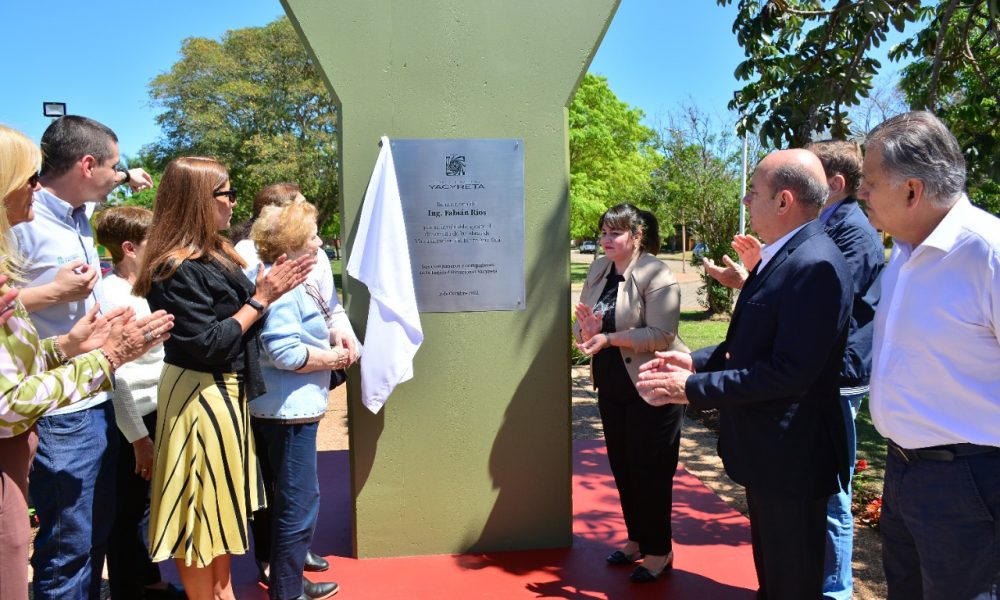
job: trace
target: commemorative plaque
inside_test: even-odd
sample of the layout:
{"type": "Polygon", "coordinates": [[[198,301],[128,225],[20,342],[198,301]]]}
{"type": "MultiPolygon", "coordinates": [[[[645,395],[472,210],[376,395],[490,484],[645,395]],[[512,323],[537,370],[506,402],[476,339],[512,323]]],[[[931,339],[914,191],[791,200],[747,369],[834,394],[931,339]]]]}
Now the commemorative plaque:
{"type": "Polygon", "coordinates": [[[523,139],[397,139],[390,141],[403,210],[418,308],[422,312],[454,312],[508,310],[525,310],[524,255],[524,164],[523,139]]]}

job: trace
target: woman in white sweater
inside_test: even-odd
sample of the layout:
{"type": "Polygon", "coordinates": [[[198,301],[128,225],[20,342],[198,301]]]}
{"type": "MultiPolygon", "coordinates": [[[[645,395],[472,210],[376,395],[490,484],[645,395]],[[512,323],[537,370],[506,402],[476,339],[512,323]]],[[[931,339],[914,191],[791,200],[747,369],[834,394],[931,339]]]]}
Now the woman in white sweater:
{"type": "MultiPolygon", "coordinates": [[[[116,598],[186,598],[181,588],[162,581],[158,566],[150,560],[147,549],[149,489],[154,453],[153,434],[156,422],[157,387],[163,366],[164,352],[162,345],[157,347],[138,359],[117,369],[113,401],[117,423],[124,441],[120,446],[116,477],[117,510],[109,541],[107,559],[111,597],[116,598]],[[128,453],[128,444],[134,450],[128,453]]],[[[111,255],[115,269],[105,277],[103,283],[106,308],[132,307],[138,319],[151,313],[146,299],[132,295],[132,289],[142,257],[147,231],[152,219],[152,211],[137,207],[112,207],[95,214],[95,227],[97,240],[111,255]]]]}

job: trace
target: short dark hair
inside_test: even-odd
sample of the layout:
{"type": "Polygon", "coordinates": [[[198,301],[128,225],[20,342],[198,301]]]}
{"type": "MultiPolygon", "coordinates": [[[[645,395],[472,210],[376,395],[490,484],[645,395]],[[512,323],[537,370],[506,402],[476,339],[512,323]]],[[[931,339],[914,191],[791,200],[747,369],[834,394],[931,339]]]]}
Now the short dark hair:
{"type": "Polygon", "coordinates": [[[113,263],[117,264],[125,257],[121,245],[127,240],[137,245],[146,238],[153,215],[152,211],[142,207],[122,206],[107,208],[98,212],[94,216],[95,233],[98,243],[105,247],[111,255],[113,263]]]}
{"type": "Polygon", "coordinates": [[[829,187],[825,181],[820,181],[807,169],[796,163],[778,165],[772,172],[770,184],[775,192],[786,189],[791,191],[797,200],[808,208],[814,208],[817,214],[826,201],[829,195],[829,187]]]}
{"type": "Polygon", "coordinates": [[[68,115],[52,121],[43,134],[40,145],[43,155],[41,171],[42,176],[57,177],[69,171],[73,165],[86,155],[91,155],[102,164],[113,157],[112,144],[118,142],[118,138],[110,128],[92,119],[75,115],[68,115]]]}
{"type": "Polygon", "coordinates": [[[639,209],[632,204],[622,203],[608,209],[600,219],[597,227],[602,228],[606,225],[613,229],[627,230],[640,239],[640,250],[654,255],[659,252],[661,245],[657,219],[651,212],[639,209]]]}
{"type": "Polygon", "coordinates": [[[863,159],[860,145],[856,142],[829,139],[811,143],[805,147],[820,159],[827,177],[828,181],[838,174],[844,176],[846,192],[851,196],[855,195],[861,183],[863,159]]]}

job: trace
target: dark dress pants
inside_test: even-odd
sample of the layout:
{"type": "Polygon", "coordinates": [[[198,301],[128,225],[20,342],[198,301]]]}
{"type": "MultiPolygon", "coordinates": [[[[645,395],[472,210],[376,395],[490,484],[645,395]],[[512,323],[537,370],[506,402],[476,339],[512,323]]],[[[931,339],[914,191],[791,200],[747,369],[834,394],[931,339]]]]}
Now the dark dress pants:
{"type": "Polygon", "coordinates": [[[750,520],[752,548],[759,587],[758,598],[762,600],[806,600],[822,598],[823,572],[825,553],[825,541],[827,496],[816,499],[793,498],[785,492],[746,488],[750,520]]]}
{"type": "Polygon", "coordinates": [[[889,600],[922,599],[926,600],[993,599],[1000,597],[1000,451],[956,458],[952,461],[919,460],[906,462],[890,449],[887,454],[880,528],[889,600]]]}
{"type": "Polygon", "coordinates": [[[621,360],[620,352],[615,349],[613,359],[619,361],[610,368],[600,369],[598,382],[598,401],[610,465],[620,497],[620,501],[629,539],[638,543],[642,554],[665,555],[672,551],[671,532],[672,484],[678,461],[681,421],[684,409],[682,405],[650,406],[640,397],[621,360]]]}
{"type": "MultiPolygon", "coordinates": [[[[135,456],[132,446],[122,434],[118,431],[120,447],[117,461],[116,484],[117,506],[108,546],[107,561],[111,599],[141,598],[144,587],[162,581],[158,566],[150,560],[148,552],[148,528],[150,483],[135,473],[135,456]]],[[[143,421],[152,439],[156,430],[156,411],[143,417],[143,421]]]]}

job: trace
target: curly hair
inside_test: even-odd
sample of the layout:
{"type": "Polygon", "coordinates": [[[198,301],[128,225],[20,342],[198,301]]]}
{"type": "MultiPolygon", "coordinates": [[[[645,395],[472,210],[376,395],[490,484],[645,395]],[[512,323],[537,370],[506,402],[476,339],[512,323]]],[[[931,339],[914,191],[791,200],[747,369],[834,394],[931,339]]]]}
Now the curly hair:
{"type": "Polygon", "coordinates": [[[299,202],[283,206],[268,206],[263,208],[251,229],[249,238],[255,243],[261,262],[272,263],[283,254],[303,249],[315,232],[317,208],[309,202],[299,202]]]}

